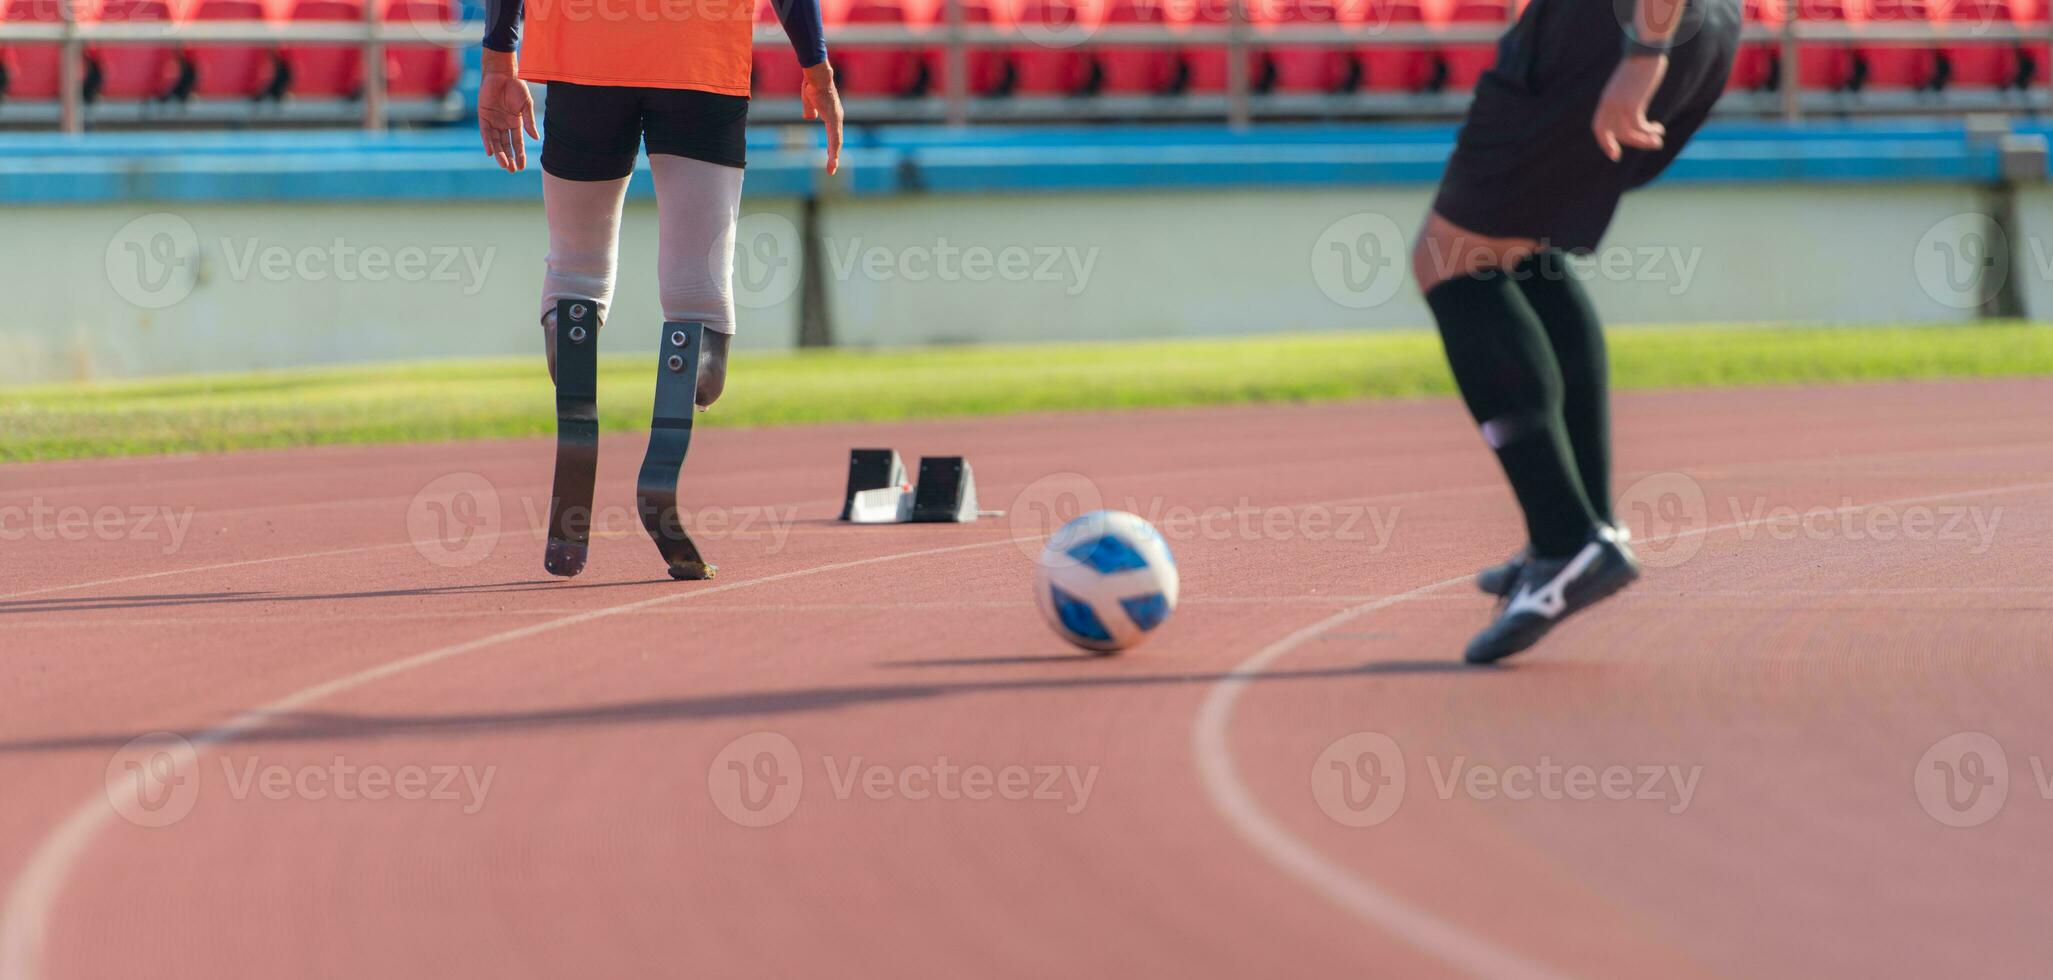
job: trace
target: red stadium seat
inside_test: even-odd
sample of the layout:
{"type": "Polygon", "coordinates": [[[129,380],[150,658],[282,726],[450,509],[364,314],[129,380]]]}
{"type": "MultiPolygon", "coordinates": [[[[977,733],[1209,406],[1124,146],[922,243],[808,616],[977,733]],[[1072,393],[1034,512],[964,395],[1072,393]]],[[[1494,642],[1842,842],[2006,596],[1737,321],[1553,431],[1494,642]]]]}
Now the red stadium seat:
{"type": "MultiPolygon", "coordinates": [[[[356,97],[362,89],[362,60],[360,50],[353,46],[332,44],[316,45],[283,45],[281,54],[287,73],[286,93],[297,98],[327,99],[356,97]]],[[[297,0],[290,7],[289,20],[298,23],[363,22],[362,0],[297,0]]]]}
{"type": "MultiPolygon", "coordinates": [[[[790,45],[780,37],[755,45],[753,52],[753,69],[752,92],[762,95],[794,97],[801,93],[803,72],[798,65],[790,45]]],[[[763,0],[756,5],[756,23],[758,27],[767,26],[774,28],[780,23],[774,6],[775,0],[763,0]]],[[[842,57],[842,53],[831,53],[830,58],[837,61],[842,57]]]]}
{"type": "Polygon", "coordinates": [[[1096,90],[1095,59],[1080,46],[1094,35],[1102,20],[1102,10],[1094,0],[1017,0],[1013,20],[1026,42],[1012,50],[1012,60],[1018,72],[1017,93],[1041,95],[1084,95],[1096,90]]]}
{"type": "MultiPolygon", "coordinates": [[[[57,99],[60,88],[60,48],[54,44],[15,44],[0,50],[0,66],[6,73],[5,98],[16,101],[57,99]]],[[[67,0],[5,0],[3,20],[16,23],[60,23],[63,18],[59,4],[67,0]]]]}
{"type": "MultiPolygon", "coordinates": [[[[1856,50],[1848,45],[1805,43],[1798,53],[1797,83],[1806,90],[1845,91],[1859,84],[1856,50]]],[[[1799,20],[1821,22],[1853,22],[1859,20],[1859,10],[1854,7],[1861,0],[1802,0],[1798,8],[1799,20]]]]}
{"type": "MultiPolygon", "coordinates": [[[[1861,88],[1866,89],[1929,89],[1937,84],[1939,55],[1935,47],[1900,44],[1875,45],[1862,45],[1856,52],[1862,66],[1861,88]]],[[[1932,23],[1926,0],[1866,0],[1863,26],[1886,25],[1893,27],[1928,25],[1932,23]]],[[[1949,5],[1954,0],[1941,0],[1949,5]]]]}
{"type": "Polygon", "coordinates": [[[2017,22],[2025,26],[2037,40],[2022,45],[2023,56],[2030,62],[2032,84],[2043,88],[2053,83],[2053,75],[2049,75],[2049,64],[2053,64],[2053,45],[2047,41],[2049,12],[2053,10],[2053,0],[2013,0],[2013,13],[2017,22]]]}
{"type": "MultiPolygon", "coordinates": [[[[1435,88],[1440,82],[1441,63],[1438,55],[1431,47],[1383,45],[1363,48],[1359,53],[1364,66],[1363,82],[1365,89],[1388,92],[1416,92],[1435,88]]],[[[1391,26],[1410,30],[1426,22],[1425,11],[1419,0],[1371,0],[1364,11],[1364,28],[1373,34],[1391,26]]]]}
{"type": "MultiPolygon", "coordinates": [[[[1354,51],[1341,47],[1313,47],[1280,45],[1261,49],[1259,53],[1264,66],[1259,76],[1272,91],[1333,93],[1353,91],[1361,86],[1363,68],[1354,51]]],[[[1357,30],[1364,5],[1358,0],[1259,0],[1250,4],[1251,19],[1259,29],[1268,26],[1281,26],[1295,31],[1315,28],[1330,33],[1357,30]]]]}
{"type": "MultiPolygon", "coordinates": [[[[843,46],[833,57],[837,87],[847,95],[907,97],[924,94],[930,84],[921,47],[913,45],[880,47],[866,46],[843,46]]],[[[931,14],[933,8],[923,5],[909,9],[904,0],[855,0],[847,9],[846,23],[854,25],[907,26],[926,27],[915,19],[931,14]]]]}
{"type": "MultiPolygon", "coordinates": [[[[277,80],[278,66],[275,51],[267,46],[209,44],[188,46],[186,54],[193,71],[190,95],[195,98],[212,99],[253,98],[272,92],[277,80]]],[[[198,0],[187,19],[194,21],[255,21],[265,19],[266,12],[260,0],[198,0]]]]}
{"type": "Polygon", "coordinates": [[[1185,83],[1181,61],[1174,49],[1162,46],[1138,46],[1124,47],[1109,43],[1123,26],[1136,26],[1157,29],[1168,26],[1168,15],[1160,0],[1113,0],[1106,10],[1105,28],[1099,37],[1109,42],[1098,47],[1096,57],[1101,91],[1110,94],[1159,94],[1177,92],[1185,83]]]}
{"type": "MultiPolygon", "coordinates": [[[[1217,94],[1227,90],[1228,59],[1225,44],[1221,43],[1194,43],[1183,48],[1181,54],[1186,74],[1186,87],[1188,91],[1217,94]]],[[[1231,4],[1240,0],[1176,0],[1167,4],[1168,18],[1173,29],[1201,28],[1209,32],[1220,31],[1232,22],[1231,4]]],[[[1248,51],[1248,69],[1251,86],[1260,87],[1265,64],[1257,51],[1248,51]]]]}
{"type": "MultiPolygon", "coordinates": [[[[154,100],[169,96],[178,85],[183,68],[176,46],[96,45],[87,47],[86,56],[94,67],[96,98],[120,100],[154,100]]],[[[94,16],[101,22],[124,23],[165,22],[173,19],[173,12],[166,0],[103,0],[94,16]]]]}
{"type": "MultiPolygon", "coordinates": [[[[430,43],[417,45],[388,45],[385,61],[387,94],[401,98],[441,98],[454,88],[462,69],[458,49],[430,43]]],[[[392,23],[415,23],[430,27],[445,24],[454,19],[454,7],[450,0],[391,0],[384,11],[385,21],[392,23]]]]}
{"type": "MultiPolygon", "coordinates": [[[[996,97],[1010,94],[1016,86],[1017,71],[1009,52],[988,45],[967,49],[968,92],[975,97],[996,97]]],[[[967,26],[1001,26],[1010,22],[1010,10],[987,0],[961,0],[963,23],[967,26]]],[[[942,47],[931,47],[925,54],[933,91],[945,91],[947,75],[947,54],[942,47]]],[[[938,19],[937,24],[946,23],[938,19]]]]}
{"type": "MultiPolygon", "coordinates": [[[[1495,63],[1496,44],[1486,42],[1479,44],[1446,45],[1441,52],[1447,71],[1445,82],[1447,89],[1462,90],[1473,88],[1480,76],[1495,63]]],[[[1509,7],[1504,0],[1457,0],[1449,16],[1449,23],[1464,25],[1491,24],[1507,26],[1511,18],[1509,7]]]]}
{"type": "MultiPolygon", "coordinates": [[[[1766,91],[1778,88],[1780,81],[1780,52],[1778,44],[1771,42],[1742,43],[1737,53],[1728,83],[1728,90],[1766,91]]],[[[1781,0],[1745,0],[1743,7],[1744,23],[1749,26],[1760,25],[1778,29],[1784,24],[1781,0]]]]}

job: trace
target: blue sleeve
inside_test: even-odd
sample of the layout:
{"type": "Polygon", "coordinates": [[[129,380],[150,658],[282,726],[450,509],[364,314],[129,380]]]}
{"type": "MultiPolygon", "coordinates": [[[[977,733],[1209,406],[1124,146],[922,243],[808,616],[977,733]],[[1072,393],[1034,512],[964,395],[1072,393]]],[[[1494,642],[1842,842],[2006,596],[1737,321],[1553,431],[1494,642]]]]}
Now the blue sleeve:
{"type": "Polygon", "coordinates": [[[502,52],[514,52],[518,47],[520,28],[523,12],[523,0],[486,0],[486,29],[482,45],[487,49],[502,52]]]}
{"type": "Polygon", "coordinates": [[[773,5],[802,67],[811,67],[826,61],[827,54],[821,10],[818,0],[769,0],[773,5]]]}

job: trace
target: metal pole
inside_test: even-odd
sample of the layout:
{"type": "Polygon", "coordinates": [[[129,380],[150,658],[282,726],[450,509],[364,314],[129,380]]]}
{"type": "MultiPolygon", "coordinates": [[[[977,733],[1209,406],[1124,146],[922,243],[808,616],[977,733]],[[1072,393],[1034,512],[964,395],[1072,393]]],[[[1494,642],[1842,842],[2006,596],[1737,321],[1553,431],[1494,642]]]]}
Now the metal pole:
{"type": "Polygon", "coordinates": [[[946,46],[944,52],[944,93],[946,122],[952,126],[962,126],[968,123],[968,60],[965,39],[963,0],[946,0],[946,46]]]}
{"type": "Polygon", "coordinates": [[[382,19],[381,0],[363,0],[365,38],[361,46],[363,65],[363,107],[362,127],[368,131],[382,131],[386,126],[386,84],[383,41],[379,29],[382,19]]]}
{"type": "Polygon", "coordinates": [[[1783,120],[1791,123],[1800,122],[1802,115],[1802,110],[1799,73],[1799,46],[1796,32],[1797,16],[1801,0],[1784,0],[1784,18],[1778,57],[1780,62],[1780,82],[1783,120]]]}
{"type": "Polygon", "coordinates": [[[1247,62],[1246,13],[1242,0],[1227,0],[1229,16],[1227,43],[1227,115],[1229,126],[1237,131],[1249,128],[1251,117],[1251,84],[1247,62]]]}
{"type": "Polygon", "coordinates": [[[85,71],[82,41],[77,36],[77,4],[83,0],[58,0],[63,36],[60,46],[59,79],[60,89],[60,131],[67,133],[82,133],[84,128],[83,109],[85,71]]]}

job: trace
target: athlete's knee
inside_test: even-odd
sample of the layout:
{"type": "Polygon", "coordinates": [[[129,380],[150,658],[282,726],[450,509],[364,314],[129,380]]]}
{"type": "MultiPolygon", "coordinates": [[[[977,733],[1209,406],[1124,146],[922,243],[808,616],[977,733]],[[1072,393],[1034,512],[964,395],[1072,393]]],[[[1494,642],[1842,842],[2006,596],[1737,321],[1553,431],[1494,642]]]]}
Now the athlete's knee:
{"type": "Polygon", "coordinates": [[[1453,279],[1474,277],[1504,272],[1539,251],[1538,243],[1523,239],[1491,237],[1469,232],[1435,213],[1430,213],[1414,244],[1412,255],[1413,274],[1422,292],[1429,292],[1439,284],[1453,279]]]}

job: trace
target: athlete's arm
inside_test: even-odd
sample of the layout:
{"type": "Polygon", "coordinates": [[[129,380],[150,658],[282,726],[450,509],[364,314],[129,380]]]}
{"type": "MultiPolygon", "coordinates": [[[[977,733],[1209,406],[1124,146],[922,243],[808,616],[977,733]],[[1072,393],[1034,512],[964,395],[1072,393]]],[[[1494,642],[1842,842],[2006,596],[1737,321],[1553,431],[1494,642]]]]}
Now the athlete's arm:
{"type": "Polygon", "coordinates": [[[517,50],[523,0],[487,0],[487,19],[482,56],[482,76],[478,99],[479,124],[485,151],[508,172],[517,172],[525,168],[526,152],[520,133],[539,139],[531,93],[517,75],[517,50]]]}
{"type": "Polygon", "coordinates": [[[1662,145],[1666,133],[1661,123],[1647,119],[1646,110],[1665,75],[1668,62],[1666,51],[1673,42],[1683,8],[1683,0],[1635,0],[1633,22],[1627,26],[1624,55],[1607,84],[1592,120],[1593,133],[1604,153],[1615,162],[1621,159],[1623,147],[1657,151],[1662,145]]]}
{"type": "MultiPolygon", "coordinates": [[[[792,45],[801,67],[810,68],[828,60],[821,10],[818,0],[770,0],[792,45]]],[[[517,5],[520,0],[502,0],[517,5]]]]}
{"type": "Polygon", "coordinates": [[[831,174],[838,172],[838,161],[842,138],[842,109],[827,56],[822,17],[818,0],[771,0],[801,66],[805,69],[802,90],[803,117],[808,120],[820,119],[826,131],[828,146],[827,171],[831,174]]]}

